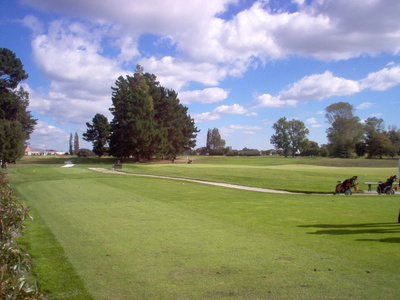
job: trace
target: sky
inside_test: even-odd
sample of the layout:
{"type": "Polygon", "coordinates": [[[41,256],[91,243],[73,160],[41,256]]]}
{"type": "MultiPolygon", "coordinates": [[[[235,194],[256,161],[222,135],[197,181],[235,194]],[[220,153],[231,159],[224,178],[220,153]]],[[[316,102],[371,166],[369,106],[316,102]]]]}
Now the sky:
{"type": "MultiPolygon", "coordinates": [[[[302,121],[310,131],[308,138],[321,144],[327,144],[326,130],[329,126],[325,116],[325,109],[332,103],[347,102],[353,105],[356,115],[362,120],[372,117],[382,118],[387,126],[400,126],[399,116],[400,102],[400,1],[396,0],[152,0],[138,0],[0,0],[0,47],[8,48],[20,58],[29,77],[20,84],[30,95],[29,109],[38,122],[29,142],[32,147],[68,152],[70,133],[81,136],[87,130],[86,121],[91,123],[95,113],[101,113],[111,121],[111,89],[119,76],[132,75],[139,63],[147,73],[155,74],[161,85],[178,92],[178,96],[199,129],[196,148],[206,146],[207,129],[217,128],[228,146],[241,151],[244,147],[262,150],[275,148],[270,143],[273,124],[283,117],[302,121]]],[[[80,147],[92,149],[92,145],[80,138],[80,147]]]]}

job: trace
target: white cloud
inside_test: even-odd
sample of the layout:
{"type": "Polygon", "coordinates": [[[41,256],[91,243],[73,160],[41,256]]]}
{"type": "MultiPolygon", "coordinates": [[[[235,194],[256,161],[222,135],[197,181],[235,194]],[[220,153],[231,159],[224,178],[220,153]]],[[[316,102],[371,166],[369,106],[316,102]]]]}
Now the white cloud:
{"type": "Polygon", "coordinates": [[[119,76],[125,73],[120,67],[116,61],[101,55],[102,49],[98,29],[94,30],[81,23],[62,21],[55,21],[50,24],[48,32],[35,37],[32,42],[33,56],[37,65],[41,68],[45,76],[51,82],[49,90],[29,90],[31,95],[30,108],[45,116],[51,116],[57,119],[59,123],[65,122],[80,123],[87,120],[97,112],[106,113],[111,104],[111,87],[119,76]]]}
{"type": "Polygon", "coordinates": [[[187,91],[179,92],[179,98],[183,104],[190,104],[195,102],[204,103],[212,103],[219,102],[224,100],[228,97],[229,93],[228,91],[221,88],[214,87],[212,88],[208,88],[201,90],[187,91]]]}
{"type": "MultiPolygon", "coordinates": [[[[154,73],[163,86],[180,91],[189,86],[189,82],[196,82],[213,88],[180,92],[182,103],[214,103],[228,98],[228,92],[217,86],[228,76],[241,76],[250,68],[269,61],[283,59],[294,55],[326,60],[338,60],[382,53],[400,54],[400,45],[398,16],[400,12],[400,2],[396,0],[376,1],[321,0],[315,1],[293,0],[299,10],[295,12],[271,11],[269,1],[255,1],[253,5],[227,20],[218,17],[231,5],[236,4],[241,0],[215,0],[211,1],[163,0],[146,1],[132,0],[105,0],[100,3],[94,0],[21,0],[26,4],[49,11],[56,11],[70,16],[71,20],[64,19],[52,21],[46,29],[36,17],[29,16],[20,21],[33,30],[35,36],[32,42],[33,57],[45,78],[51,81],[50,89],[33,91],[31,98],[31,108],[46,116],[51,115],[60,121],[78,123],[89,120],[97,112],[107,114],[110,105],[111,87],[119,76],[128,73],[123,67],[136,58],[147,72],[154,73]],[[169,54],[144,56],[140,51],[139,37],[148,33],[153,34],[158,38],[170,42],[169,54]]],[[[351,95],[364,89],[385,90],[400,83],[400,67],[392,64],[386,68],[374,73],[359,81],[336,77],[329,71],[304,77],[275,96],[266,93],[255,97],[255,107],[294,107],[302,100],[320,100],[329,97],[351,95]]],[[[226,114],[255,114],[238,105],[217,107],[214,111],[196,115],[196,121],[215,120],[226,114]]]]}
{"type": "Polygon", "coordinates": [[[31,15],[27,15],[29,16],[26,16],[21,20],[20,21],[22,25],[31,29],[34,35],[42,34],[44,30],[44,26],[41,21],[37,18],[31,15]]]}
{"type": "Polygon", "coordinates": [[[373,103],[369,102],[366,102],[362,103],[356,107],[356,109],[360,109],[360,110],[369,108],[373,106],[373,103]]]}
{"type": "Polygon", "coordinates": [[[219,130],[222,136],[228,136],[232,133],[238,131],[243,131],[243,133],[252,135],[257,133],[255,131],[263,129],[262,127],[258,126],[237,125],[231,125],[229,126],[225,126],[220,128],[219,130]]]}
{"type": "Polygon", "coordinates": [[[319,128],[323,126],[324,125],[318,124],[313,124],[312,123],[311,128],[319,128]]]}
{"type": "Polygon", "coordinates": [[[237,114],[244,114],[248,111],[245,108],[238,104],[234,104],[232,105],[223,105],[216,108],[211,112],[207,112],[199,114],[195,114],[192,116],[195,120],[196,122],[200,122],[216,120],[220,119],[222,115],[237,114]]]}
{"type": "Polygon", "coordinates": [[[288,99],[286,100],[282,100],[279,96],[275,97],[269,94],[261,94],[263,95],[256,96],[256,99],[254,103],[253,103],[255,107],[289,107],[295,107],[298,101],[296,100],[292,100],[288,99]]]}
{"type": "Polygon", "coordinates": [[[235,104],[231,105],[223,105],[216,108],[213,112],[219,115],[236,114],[244,114],[248,111],[245,108],[238,104],[235,104]]]}
{"type": "Polygon", "coordinates": [[[385,68],[377,72],[371,73],[364,79],[360,81],[363,88],[368,88],[373,90],[384,91],[400,83],[400,66],[395,66],[391,68],[385,68]]]}
{"type": "Polygon", "coordinates": [[[333,76],[331,72],[327,71],[322,74],[318,74],[307,76],[295,83],[287,90],[280,93],[280,95],[283,100],[287,99],[306,100],[322,100],[322,99],[334,96],[341,96],[350,95],[358,92],[361,90],[358,82],[338,77],[333,76]]]}
{"type": "Polygon", "coordinates": [[[42,121],[38,121],[34,131],[31,135],[31,139],[35,143],[30,145],[35,148],[48,149],[52,149],[60,151],[67,151],[69,143],[69,133],[67,133],[63,130],[54,126],[50,125],[47,123],[42,121]],[[59,142],[60,140],[64,140],[65,144],[61,145],[59,142]]]}
{"type": "Polygon", "coordinates": [[[182,60],[170,56],[166,56],[161,59],[158,59],[154,57],[140,59],[139,63],[144,67],[146,71],[157,75],[157,78],[163,86],[177,90],[181,90],[185,86],[191,81],[198,82],[210,86],[217,86],[227,75],[226,70],[218,68],[218,66],[207,62],[199,63],[182,60]]]}
{"type": "Polygon", "coordinates": [[[313,118],[310,118],[306,120],[306,124],[316,124],[317,123],[316,119],[312,117],[313,118]]]}

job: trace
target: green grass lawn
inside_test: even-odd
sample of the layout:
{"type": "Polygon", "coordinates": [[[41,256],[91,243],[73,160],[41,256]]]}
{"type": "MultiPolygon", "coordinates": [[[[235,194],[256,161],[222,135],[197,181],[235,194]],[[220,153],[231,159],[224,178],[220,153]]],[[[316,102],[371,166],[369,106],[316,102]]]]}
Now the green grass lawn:
{"type": "MultiPolygon", "coordinates": [[[[400,229],[397,219],[400,195],[386,196],[281,195],[244,191],[174,180],[97,173],[87,169],[96,165],[95,161],[85,160],[71,168],[62,168],[56,164],[26,163],[10,167],[8,176],[17,194],[31,207],[34,220],[27,222],[27,231],[21,242],[32,252],[35,273],[44,290],[54,299],[128,299],[221,299],[225,298],[252,299],[270,298],[277,299],[399,299],[400,229]]],[[[307,181],[296,183],[295,179],[305,175],[308,180],[320,182],[321,188],[309,183],[310,191],[328,191],[345,175],[366,174],[367,179],[386,177],[397,173],[396,167],[377,168],[373,166],[346,167],[280,163],[252,158],[226,161],[222,158],[214,163],[207,159],[192,164],[124,164],[123,171],[178,176],[274,188],[297,190],[307,181]]]]}

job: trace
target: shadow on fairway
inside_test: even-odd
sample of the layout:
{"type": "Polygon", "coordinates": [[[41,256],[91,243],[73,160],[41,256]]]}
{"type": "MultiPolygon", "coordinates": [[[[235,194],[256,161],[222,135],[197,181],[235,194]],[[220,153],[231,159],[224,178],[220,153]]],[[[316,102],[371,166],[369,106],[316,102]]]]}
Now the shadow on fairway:
{"type": "MultiPolygon", "coordinates": [[[[341,235],[364,234],[375,234],[400,233],[400,225],[397,221],[392,223],[371,223],[349,224],[325,224],[303,225],[298,225],[298,227],[311,228],[319,228],[322,230],[317,230],[313,232],[307,232],[307,234],[316,234],[322,235],[326,234],[333,235],[341,235]]],[[[383,238],[381,239],[357,239],[357,241],[375,241],[391,243],[400,243],[400,238],[383,238]]]]}

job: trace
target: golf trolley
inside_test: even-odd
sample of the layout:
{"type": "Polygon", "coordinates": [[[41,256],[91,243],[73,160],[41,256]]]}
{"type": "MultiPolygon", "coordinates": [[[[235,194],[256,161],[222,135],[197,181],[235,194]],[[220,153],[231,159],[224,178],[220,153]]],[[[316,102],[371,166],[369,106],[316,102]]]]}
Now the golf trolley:
{"type": "Polygon", "coordinates": [[[379,194],[383,194],[390,195],[395,193],[394,189],[395,181],[397,180],[397,176],[395,175],[393,175],[388,178],[386,182],[379,182],[378,186],[377,187],[377,193],[379,194]]]}
{"type": "Polygon", "coordinates": [[[358,176],[354,176],[351,178],[347,179],[343,181],[338,181],[338,184],[336,185],[335,192],[334,194],[338,195],[339,194],[352,195],[352,191],[353,187],[356,191],[357,189],[356,185],[358,184],[357,181],[358,176]]]}

